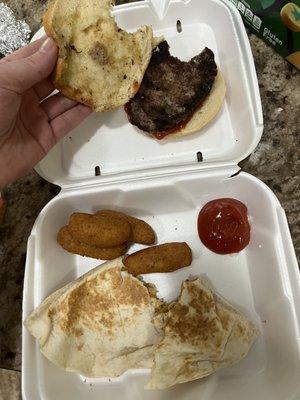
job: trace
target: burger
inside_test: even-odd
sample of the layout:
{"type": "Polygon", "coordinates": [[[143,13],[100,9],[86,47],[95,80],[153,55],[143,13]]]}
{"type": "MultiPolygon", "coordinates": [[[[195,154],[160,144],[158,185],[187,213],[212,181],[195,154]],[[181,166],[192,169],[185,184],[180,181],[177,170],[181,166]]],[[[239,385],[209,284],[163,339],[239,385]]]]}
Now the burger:
{"type": "Polygon", "coordinates": [[[130,122],[141,130],[158,139],[189,135],[200,130],[216,116],[223,104],[225,95],[225,83],[221,73],[216,64],[213,51],[207,48],[188,62],[182,61],[170,54],[169,45],[163,38],[155,38],[151,27],[145,26],[131,34],[119,28],[111,12],[112,2],[108,0],[70,0],[66,2],[51,0],[43,20],[46,33],[55,40],[59,49],[58,61],[53,74],[54,86],[64,95],[88,106],[97,112],[109,111],[124,106],[130,122]]]}

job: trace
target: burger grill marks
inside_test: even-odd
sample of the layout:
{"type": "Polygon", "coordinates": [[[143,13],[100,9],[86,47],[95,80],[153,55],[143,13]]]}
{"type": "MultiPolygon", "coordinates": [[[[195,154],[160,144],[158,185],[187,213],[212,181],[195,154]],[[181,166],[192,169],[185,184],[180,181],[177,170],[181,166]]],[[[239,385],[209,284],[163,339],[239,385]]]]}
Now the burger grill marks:
{"type": "Polygon", "coordinates": [[[217,68],[214,58],[214,54],[210,49],[206,48],[198,55],[193,58],[188,62],[181,61],[177,58],[170,55],[168,42],[164,41],[154,51],[151,60],[139,90],[135,97],[128,102],[125,108],[131,123],[142,130],[153,134],[163,132],[171,132],[176,127],[180,127],[184,121],[188,121],[210,92],[217,74],[217,68]]]}

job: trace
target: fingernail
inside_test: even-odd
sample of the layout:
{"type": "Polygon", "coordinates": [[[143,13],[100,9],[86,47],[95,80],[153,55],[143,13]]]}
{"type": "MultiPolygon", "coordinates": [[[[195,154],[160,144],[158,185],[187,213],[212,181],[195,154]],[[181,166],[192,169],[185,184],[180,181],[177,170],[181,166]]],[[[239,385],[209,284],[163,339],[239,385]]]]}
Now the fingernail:
{"type": "Polygon", "coordinates": [[[43,43],[39,50],[40,52],[44,52],[45,53],[51,51],[55,46],[56,48],[56,45],[53,39],[51,38],[47,38],[43,43]]]}

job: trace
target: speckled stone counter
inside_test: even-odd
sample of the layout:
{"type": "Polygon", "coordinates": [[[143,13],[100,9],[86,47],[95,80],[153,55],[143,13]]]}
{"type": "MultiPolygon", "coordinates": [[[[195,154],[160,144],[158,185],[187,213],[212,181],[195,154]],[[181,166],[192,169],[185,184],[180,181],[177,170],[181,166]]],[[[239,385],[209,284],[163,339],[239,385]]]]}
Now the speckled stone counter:
{"type": "MultiPolygon", "coordinates": [[[[279,199],[287,214],[298,258],[300,254],[299,210],[300,188],[300,171],[299,122],[300,93],[295,90],[300,87],[300,73],[286,62],[271,49],[255,36],[250,34],[250,41],[254,56],[257,71],[263,106],[265,130],[261,141],[254,153],[246,160],[240,164],[243,170],[254,175],[266,183],[274,192],[279,199]]],[[[4,223],[0,228],[0,368],[9,369],[20,371],[21,365],[21,324],[22,290],[26,250],[26,242],[35,219],[43,207],[59,192],[59,188],[46,182],[35,173],[31,171],[27,176],[6,188],[3,194],[8,202],[8,208],[4,223]]],[[[47,3],[46,0],[10,0],[6,2],[16,13],[19,18],[24,18],[30,25],[33,31],[38,30],[42,13],[47,3]]],[[[4,377],[3,382],[14,382],[14,397],[3,397],[4,388],[1,392],[2,378],[0,378],[0,399],[18,399],[19,377],[18,373],[13,377],[2,371],[4,377]]]]}

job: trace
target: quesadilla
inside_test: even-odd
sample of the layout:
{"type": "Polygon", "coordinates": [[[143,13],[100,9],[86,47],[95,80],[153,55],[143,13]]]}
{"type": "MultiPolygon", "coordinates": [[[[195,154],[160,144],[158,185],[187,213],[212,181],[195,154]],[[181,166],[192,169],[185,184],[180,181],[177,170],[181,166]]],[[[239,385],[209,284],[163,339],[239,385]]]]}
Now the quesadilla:
{"type": "Polygon", "coordinates": [[[179,383],[187,382],[205,377],[220,369],[240,361],[247,354],[259,333],[256,327],[244,316],[211,291],[207,283],[199,277],[196,281],[184,281],[179,299],[171,304],[165,317],[164,338],[156,347],[154,353],[154,364],[151,375],[151,379],[146,388],[151,389],[164,389],[179,383]]]}
{"type": "Polygon", "coordinates": [[[151,368],[153,361],[153,346],[162,339],[162,331],[154,323],[155,308],[161,303],[155,298],[155,291],[149,290],[142,282],[126,272],[121,270],[123,266],[121,259],[117,259],[94,269],[74,282],[57,291],[49,297],[26,319],[25,324],[31,334],[38,339],[41,351],[50,361],[68,371],[76,372],[88,377],[119,376],[129,369],[134,368],[151,368]]]}
{"type": "Polygon", "coordinates": [[[26,319],[25,324],[31,334],[37,338],[42,353],[52,362],[65,370],[79,373],[87,377],[116,377],[131,369],[147,368],[152,369],[150,381],[146,389],[164,389],[177,384],[203,378],[220,369],[236,363],[246,356],[259,333],[256,327],[243,315],[214,293],[204,279],[200,278],[183,282],[180,296],[177,300],[169,304],[157,298],[155,287],[145,283],[124,271],[122,259],[117,259],[98,267],[51,295],[26,319]]]}

